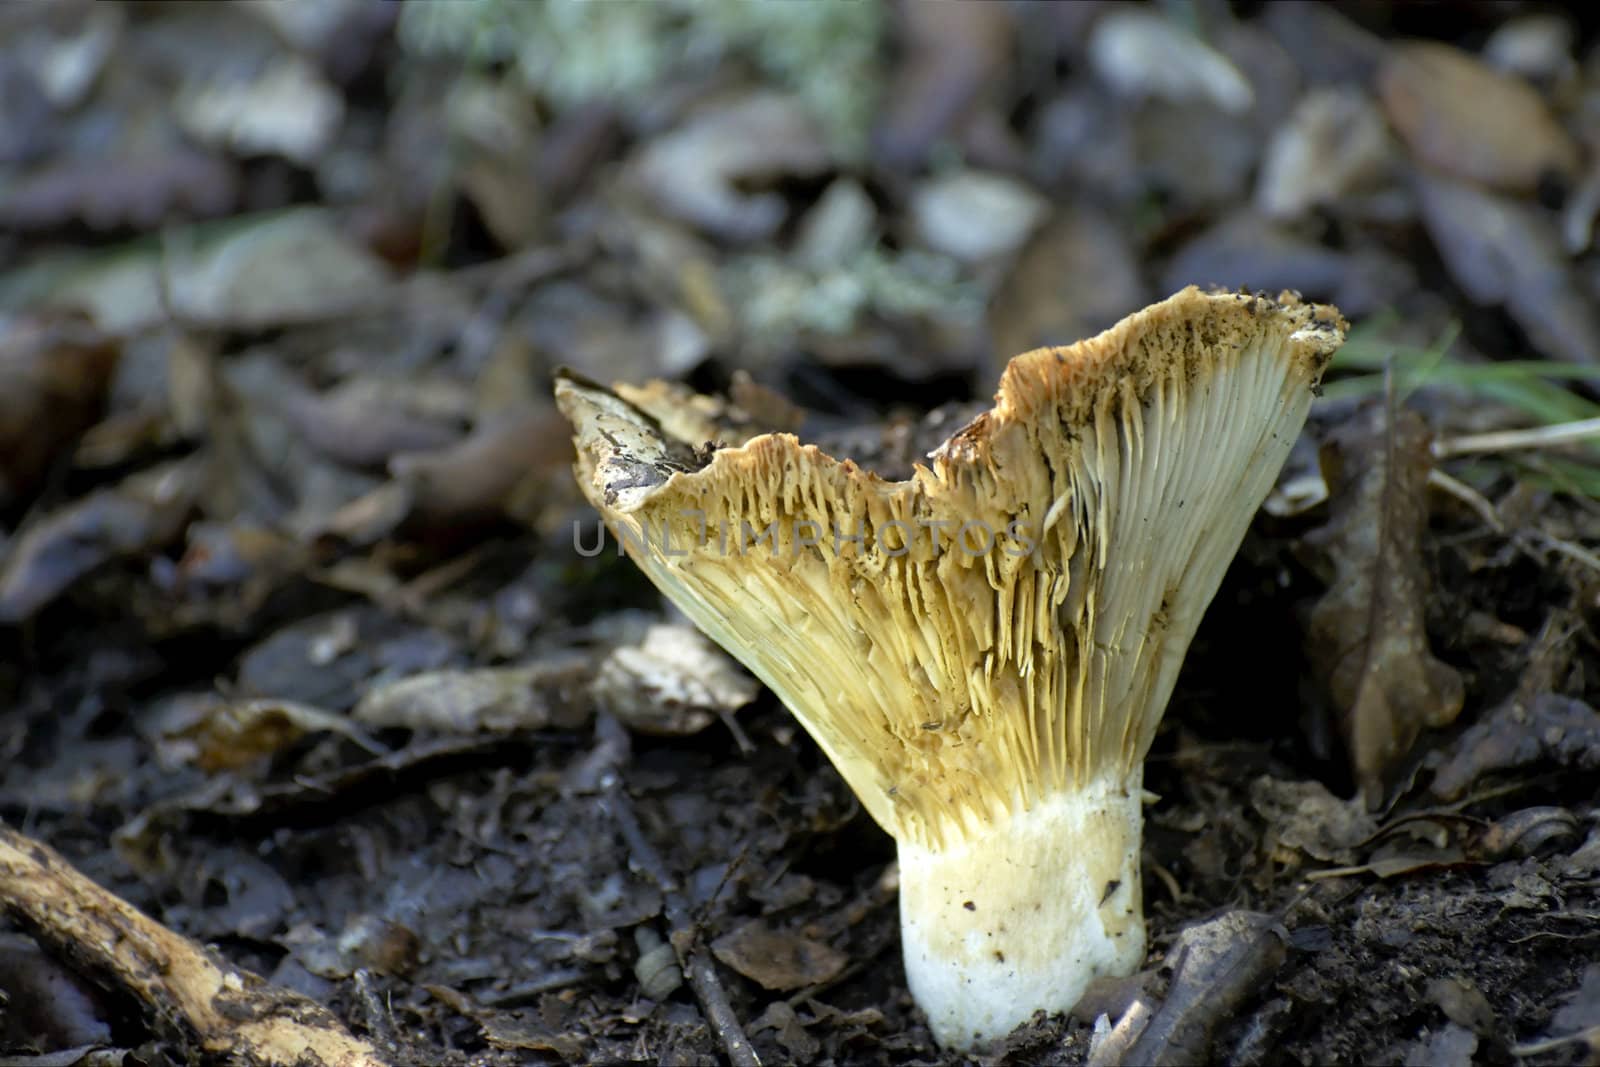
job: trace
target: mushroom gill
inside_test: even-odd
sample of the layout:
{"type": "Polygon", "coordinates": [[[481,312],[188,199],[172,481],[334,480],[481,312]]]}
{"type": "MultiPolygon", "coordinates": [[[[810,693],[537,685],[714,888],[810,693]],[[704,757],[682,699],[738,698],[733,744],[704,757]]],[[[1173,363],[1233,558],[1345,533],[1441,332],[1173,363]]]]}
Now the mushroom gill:
{"type": "Polygon", "coordinates": [[[1132,973],[1145,955],[1139,872],[1142,765],[1191,639],[1238,545],[1303,425],[1316,384],[1347,327],[1335,309],[1279,298],[1187,289],[1074,346],[1026,352],[1005,368],[993,408],[954,434],[904,481],[888,481],[786,434],[763,434],[728,447],[674,438],[654,414],[614,393],[570,378],[557,382],[557,402],[576,429],[579,481],[629,554],[673,603],[761,679],[795,714],[900,850],[903,942],[909,983],[941,1043],[959,1047],[1003,1035],[1038,1010],[1068,1010],[1095,975],[1132,973]]]}

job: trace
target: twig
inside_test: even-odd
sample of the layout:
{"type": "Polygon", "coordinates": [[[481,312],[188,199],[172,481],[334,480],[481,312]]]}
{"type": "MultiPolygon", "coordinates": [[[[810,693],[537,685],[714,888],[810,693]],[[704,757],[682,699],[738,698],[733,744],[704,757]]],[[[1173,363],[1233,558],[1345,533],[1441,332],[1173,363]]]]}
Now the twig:
{"type": "Polygon", "coordinates": [[[1515,1056],[1529,1056],[1557,1050],[1569,1045],[1584,1043],[1589,1045],[1593,1048],[1600,1047],[1600,1024],[1571,1034],[1549,1038],[1512,1046],[1510,1050],[1515,1056]]]}
{"type": "Polygon", "coordinates": [[[1533,428],[1465,435],[1435,441],[1432,446],[1433,456],[1438,459],[1470,454],[1490,453],[1544,447],[1579,442],[1600,436],[1600,418],[1591,418],[1533,428]]]}
{"type": "Polygon", "coordinates": [[[1590,551],[1577,544],[1561,539],[1535,528],[1525,532],[1524,536],[1544,547],[1579,563],[1595,572],[1600,574],[1600,558],[1590,551]]]}
{"type": "Polygon", "coordinates": [[[670,938],[688,980],[708,1020],[735,1067],[761,1067],[761,1062],[750,1045],[710,959],[700,945],[691,910],[675,878],[671,876],[660,856],[646,836],[623,786],[620,773],[614,771],[603,778],[603,804],[615,821],[629,850],[634,866],[654,882],[662,894],[664,912],[672,928],[670,938]]]}
{"type": "Polygon", "coordinates": [[[733,737],[742,754],[748,756],[756,751],[756,747],[751,741],[747,734],[731,712],[719,709],[718,716],[733,737]]]}
{"type": "Polygon", "coordinates": [[[93,971],[112,977],[150,1008],[170,1036],[189,1046],[192,1056],[253,1067],[277,1067],[316,1062],[331,1067],[382,1067],[384,1061],[372,1045],[351,1035],[329,1011],[300,994],[271,985],[252,972],[233,966],[150,918],[85,876],[47,845],[8,828],[0,826],[0,907],[36,936],[93,971]]]}
{"type": "Polygon", "coordinates": [[[1505,533],[1504,525],[1494,504],[1475,489],[1444,472],[1436,468],[1429,471],[1428,485],[1444,492],[1465,504],[1478,515],[1480,519],[1496,533],[1505,533]]]}
{"type": "MultiPolygon", "coordinates": [[[[1472,487],[1435,468],[1429,473],[1428,484],[1449,494],[1465,504],[1478,515],[1482,521],[1497,533],[1506,534],[1507,530],[1495,506],[1472,487]]],[[[1510,535],[1514,544],[1531,555],[1528,542],[1567,557],[1600,574],[1600,556],[1581,546],[1554,536],[1536,528],[1511,531],[1510,535]]]]}

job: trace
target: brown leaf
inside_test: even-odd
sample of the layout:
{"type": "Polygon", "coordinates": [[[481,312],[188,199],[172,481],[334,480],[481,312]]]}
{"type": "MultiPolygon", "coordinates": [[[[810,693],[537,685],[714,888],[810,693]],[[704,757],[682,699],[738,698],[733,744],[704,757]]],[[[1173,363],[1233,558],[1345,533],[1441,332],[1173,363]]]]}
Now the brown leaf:
{"type": "Polygon", "coordinates": [[[1314,206],[1335,204],[1357,189],[1376,187],[1390,169],[1395,146],[1377,106],[1362,92],[1350,86],[1316,89],[1306,94],[1268,142],[1258,177],[1254,200],[1261,211],[1270,218],[1288,220],[1304,217],[1314,206]]]}
{"type": "Polygon", "coordinates": [[[11,506],[31,494],[47,472],[53,459],[100,416],[122,346],[93,328],[85,320],[37,318],[0,322],[0,508],[11,506]]]}
{"type": "Polygon", "coordinates": [[[188,762],[207,772],[238,770],[287,748],[309,733],[332,732],[349,738],[370,752],[380,753],[384,750],[365,736],[347,717],[296,701],[269,699],[236,701],[211,698],[177,704],[169,720],[163,724],[161,744],[167,758],[188,762]]]}
{"type": "Polygon", "coordinates": [[[195,326],[250,330],[317,322],[380,306],[389,285],[387,267],[344,231],[333,214],[318,208],[296,208],[239,222],[205,235],[178,234],[164,251],[165,281],[172,311],[195,326]]]}
{"type": "Polygon", "coordinates": [[[389,464],[392,475],[409,489],[413,508],[430,519],[463,521],[504,512],[531,519],[538,517],[519,505],[527,495],[546,499],[555,495],[546,490],[551,475],[570,463],[571,447],[564,421],[548,403],[525,403],[482,419],[470,434],[442,448],[394,455],[389,464]]]}
{"type": "Polygon", "coordinates": [[[913,190],[908,204],[911,226],[919,242],[933,251],[970,263],[984,263],[1002,260],[1024,244],[1048,210],[1048,202],[1026,184],[997,173],[967,169],[950,172],[919,181],[913,190]]]}
{"type": "Polygon", "coordinates": [[[763,1013],[748,1026],[750,1034],[758,1034],[764,1031],[773,1031],[775,1039],[794,1062],[812,1062],[821,1050],[821,1043],[807,1032],[805,1026],[792,1006],[786,1000],[776,1000],[769,1004],[763,1013]]]}
{"type": "Polygon", "coordinates": [[[1401,45],[1379,69],[1377,85],[1386,113],[1417,160],[1441,172],[1507,191],[1530,192],[1547,174],[1570,175],[1578,165],[1578,150],[1570,137],[1552,117],[1538,93],[1520,79],[1498,72],[1452,46],[1432,42],[1401,45]]]}
{"type": "Polygon", "coordinates": [[[1313,609],[1309,630],[1310,656],[1339,713],[1357,782],[1370,808],[1383,800],[1385,774],[1407,754],[1422,729],[1451,723],[1461,709],[1465,690],[1458,672],[1431,656],[1424,626],[1424,604],[1429,586],[1419,547],[1427,519],[1424,490],[1431,465],[1428,428],[1417,414],[1399,410],[1390,425],[1381,404],[1363,409],[1332,433],[1322,452],[1323,475],[1329,487],[1330,521],[1307,537],[1307,545],[1324,553],[1329,588],[1313,609]]]}
{"type": "Polygon", "coordinates": [[[1211,1035],[1269,981],[1287,957],[1286,932],[1274,915],[1237,910],[1183,929],[1168,956],[1174,971],[1166,998],[1119,1064],[1196,1064],[1211,1061],[1211,1035]]]}
{"type": "Polygon", "coordinates": [[[825,982],[837,976],[849,961],[845,954],[825,944],[791,933],[773,930],[758,920],[753,920],[717,939],[712,945],[712,951],[721,962],[768,990],[789,990],[825,982]]]}
{"type": "Polygon", "coordinates": [[[514,250],[532,246],[542,233],[546,217],[544,191],[534,178],[540,153],[538,118],[526,96],[507,85],[465,79],[452,94],[454,99],[449,110],[453,134],[460,140],[464,157],[460,172],[461,189],[473,203],[483,221],[503,249],[514,250]]]}

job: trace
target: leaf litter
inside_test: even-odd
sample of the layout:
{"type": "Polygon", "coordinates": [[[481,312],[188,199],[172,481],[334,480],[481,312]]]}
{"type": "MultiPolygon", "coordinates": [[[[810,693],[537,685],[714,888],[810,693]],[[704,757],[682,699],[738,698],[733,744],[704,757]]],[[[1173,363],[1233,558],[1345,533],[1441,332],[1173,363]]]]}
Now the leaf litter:
{"type": "MultiPolygon", "coordinates": [[[[803,731],[757,683],[674,615],[598,530],[570,480],[570,442],[545,393],[557,366],[634,387],[633,399],[692,440],[791,432],[899,477],[983,407],[1001,361],[1023,349],[1091,334],[1179,282],[1300,287],[1361,319],[1272,506],[1258,519],[1196,640],[1147,771],[1148,967],[1079,1013],[1025,1025],[985,1062],[1108,1063],[1124,1019],[1122,1061],[1562,1063],[1591,1054],[1598,841],[1597,470],[1592,442],[1433,455],[1427,444],[1594,418],[1593,207],[1587,31],[1558,14],[1310,8],[1126,12],[1112,6],[468,5],[229,5],[205,19],[171,6],[73,3],[0,12],[0,755],[0,814],[188,945],[319,1005],[389,1062],[944,1062],[903,988],[890,849],[803,731]],[[1391,361],[1406,405],[1362,407],[1391,361]]],[[[60,910],[18,908],[0,929],[0,1054],[150,1063],[194,1060],[200,1032],[161,1026],[181,997],[75,955],[60,910]]]]}

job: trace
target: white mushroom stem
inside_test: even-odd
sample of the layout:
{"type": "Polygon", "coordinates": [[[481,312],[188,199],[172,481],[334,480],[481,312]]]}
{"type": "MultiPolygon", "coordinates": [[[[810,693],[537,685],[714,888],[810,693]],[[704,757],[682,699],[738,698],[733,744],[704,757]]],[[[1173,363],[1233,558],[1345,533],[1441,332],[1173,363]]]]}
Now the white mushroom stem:
{"type": "Polygon", "coordinates": [[[957,1048],[1004,1036],[1043,1006],[1072,1005],[1096,976],[1132,974],[1144,959],[1145,941],[1140,882],[1141,774],[1137,768],[1128,779],[1100,779],[1079,790],[1054,795],[967,840],[936,851],[906,840],[899,844],[902,937],[908,984],[940,1044],[957,1048]]]}

